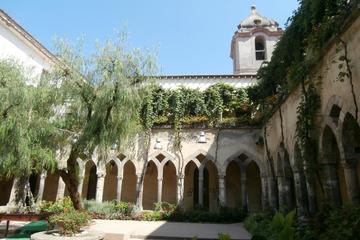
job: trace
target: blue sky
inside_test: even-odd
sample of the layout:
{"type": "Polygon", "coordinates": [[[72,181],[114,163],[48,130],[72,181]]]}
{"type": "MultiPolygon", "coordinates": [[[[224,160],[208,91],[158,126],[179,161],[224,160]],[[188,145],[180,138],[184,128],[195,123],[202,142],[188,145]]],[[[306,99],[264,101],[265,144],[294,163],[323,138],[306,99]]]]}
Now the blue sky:
{"type": "Polygon", "coordinates": [[[46,47],[52,51],[53,40],[55,36],[66,38],[73,42],[81,36],[85,37],[87,45],[86,51],[91,52],[94,41],[103,41],[114,36],[114,30],[127,28],[128,40],[132,47],[149,48],[156,48],[158,53],[158,63],[160,70],[160,74],[232,74],[232,62],[229,56],[231,38],[240,21],[250,14],[250,5],[256,5],[258,12],[264,16],[277,20],[282,28],[298,5],[297,0],[101,0],[4,0],[0,0],[0,7],[5,11],[36,38],[46,47]]]}

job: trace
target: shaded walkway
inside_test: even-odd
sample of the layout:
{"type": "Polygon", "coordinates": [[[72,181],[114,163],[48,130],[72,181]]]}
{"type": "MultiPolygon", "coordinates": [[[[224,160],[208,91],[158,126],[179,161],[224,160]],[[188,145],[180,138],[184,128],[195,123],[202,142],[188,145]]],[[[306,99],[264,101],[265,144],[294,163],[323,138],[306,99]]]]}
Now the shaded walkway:
{"type": "Polygon", "coordinates": [[[94,220],[94,224],[90,225],[90,229],[96,231],[106,233],[106,239],[110,240],[111,239],[191,239],[196,236],[200,239],[217,239],[219,233],[224,233],[229,234],[232,240],[247,240],[251,238],[251,236],[245,229],[242,223],[226,224],[212,224],[190,223],[180,223],[160,221],[153,222],[145,221],[131,221],[109,220],[94,220]]]}

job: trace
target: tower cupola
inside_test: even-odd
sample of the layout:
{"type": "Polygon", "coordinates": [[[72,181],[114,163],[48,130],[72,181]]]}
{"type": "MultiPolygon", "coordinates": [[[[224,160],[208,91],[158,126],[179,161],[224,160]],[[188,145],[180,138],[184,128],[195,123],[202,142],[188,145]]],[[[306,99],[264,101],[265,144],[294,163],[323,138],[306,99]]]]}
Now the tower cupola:
{"type": "Polygon", "coordinates": [[[263,62],[266,61],[270,61],[276,42],[278,41],[283,32],[276,21],[265,17],[258,13],[255,6],[251,6],[251,10],[250,15],[240,22],[238,29],[234,34],[231,44],[231,53],[230,55],[233,60],[233,74],[240,74],[255,75],[263,62]]]}

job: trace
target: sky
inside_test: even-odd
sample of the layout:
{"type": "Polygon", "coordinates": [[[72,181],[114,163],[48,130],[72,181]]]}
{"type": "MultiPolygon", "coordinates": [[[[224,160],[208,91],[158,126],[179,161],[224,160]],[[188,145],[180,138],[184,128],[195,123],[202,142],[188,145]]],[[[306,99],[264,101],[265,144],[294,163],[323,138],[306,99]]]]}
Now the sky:
{"type": "Polygon", "coordinates": [[[250,14],[250,5],[256,5],[258,12],[263,16],[274,19],[284,28],[286,22],[298,5],[298,0],[100,0],[0,0],[0,7],[48,49],[53,52],[53,43],[55,38],[64,38],[74,43],[82,36],[85,40],[87,54],[95,50],[94,42],[116,37],[115,32],[125,30],[128,36],[127,40],[131,47],[146,49],[155,49],[160,75],[209,74],[232,74],[232,61],[230,57],[230,45],[233,34],[237,29],[237,25],[250,14]]]}

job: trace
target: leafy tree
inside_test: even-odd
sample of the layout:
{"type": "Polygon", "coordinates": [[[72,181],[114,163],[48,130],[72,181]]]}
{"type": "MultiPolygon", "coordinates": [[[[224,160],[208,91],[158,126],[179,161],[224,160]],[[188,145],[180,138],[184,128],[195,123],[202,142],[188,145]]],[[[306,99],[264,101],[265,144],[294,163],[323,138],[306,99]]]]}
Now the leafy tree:
{"type": "Polygon", "coordinates": [[[59,146],[58,153],[63,168],[59,168],[58,172],[65,183],[72,201],[76,209],[82,208],[79,194],[77,190],[78,183],[78,159],[90,159],[95,152],[100,161],[104,161],[111,146],[116,146],[119,151],[125,148],[139,130],[139,113],[142,90],[144,85],[145,75],[150,76],[155,68],[152,55],[142,53],[138,50],[127,50],[122,41],[113,42],[109,41],[102,46],[98,46],[97,52],[89,57],[83,57],[80,47],[72,47],[64,41],[57,43],[58,53],[63,63],[56,67],[49,80],[57,87],[50,88],[49,94],[56,96],[56,106],[58,110],[52,119],[52,123],[56,130],[50,140],[55,142],[59,146]]]}
{"type": "Polygon", "coordinates": [[[56,164],[53,152],[53,143],[48,141],[53,131],[53,127],[50,120],[51,114],[49,107],[54,101],[54,97],[43,88],[30,85],[30,79],[23,68],[19,64],[12,60],[0,60],[0,99],[1,103],[0,108],[1,119],[0,124],[0,176],[17,177],[18,190],[16,200],[25,204],[25,198],[30,192],[24,192],[25,186],[28,182],[29,176],[33,173],[38,173],[44,170],[54,170],[56,164]]]}

